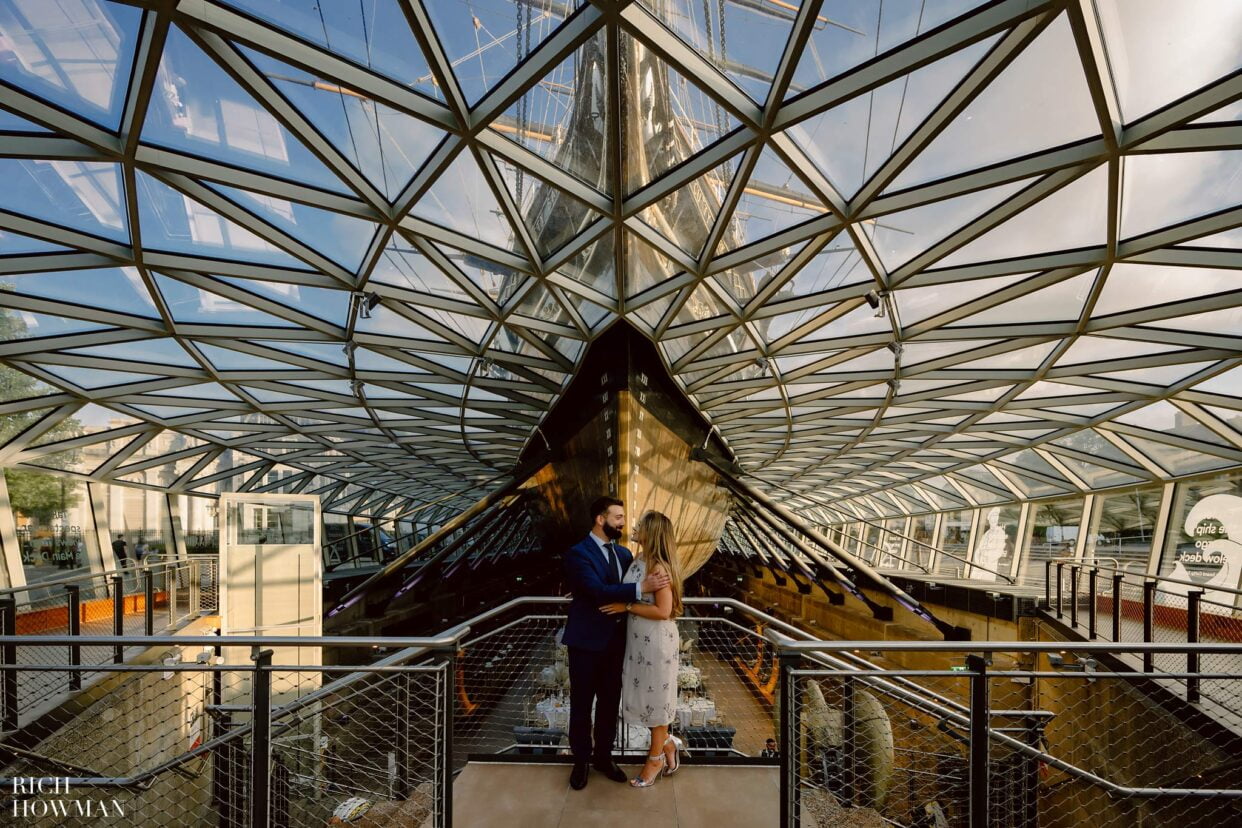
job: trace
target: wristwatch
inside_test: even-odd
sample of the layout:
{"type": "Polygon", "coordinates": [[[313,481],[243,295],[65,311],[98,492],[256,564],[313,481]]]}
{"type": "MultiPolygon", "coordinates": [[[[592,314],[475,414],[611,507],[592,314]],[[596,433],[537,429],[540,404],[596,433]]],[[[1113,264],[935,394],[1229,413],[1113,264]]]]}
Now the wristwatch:
{"type": "Polygon", "coordinates": [[[630,602],[625,604],[625,611],[628,613],[633,605],[633,602],[630,602]]]}

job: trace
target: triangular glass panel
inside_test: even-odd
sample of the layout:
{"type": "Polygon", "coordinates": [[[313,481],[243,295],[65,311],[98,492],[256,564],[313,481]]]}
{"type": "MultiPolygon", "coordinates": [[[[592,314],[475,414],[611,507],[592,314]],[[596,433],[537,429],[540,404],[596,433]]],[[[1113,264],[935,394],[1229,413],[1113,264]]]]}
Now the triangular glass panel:
{"type": "Polygon", "coordinates": [[[681,325],[713,318],[732,318],[725,306],[706,283],[702,283],[695,288],[674,319],[672,329],[675,335],[676,327],[681,325]]]}
{"type": "Polygon", "coordinates": [[[198,364],[173,338],[156,338],[71,349],[69,353],[103,357],[120,361],[144,362],[158,368],[172,365],[197,368],[198,364]]]}
{"type": "Polygon", "coordinates": [[[175,26],[169,30],[142,134],[143,141],[206,157],[214,160],[339,192],[348,190],[344,184],[290,132],[215,62],[175,26]]]}
{"type": "Polygon", "coordinates": [[[342,326],[346,324],[349,302],[349,290],[316,287],[288,282],[279,282],[230,276],[215,276],[214,278],[275,301],[299,311],[342,326]]]}
{"type": "Polygon", "coordinates": [[[1091,271],[1011,299],[968,317],[955,321],[951,326],[965,326],[1036,323],[1077,320],[1091,291],[1096,275],[1096,271],[1091,271]]]}
{"type": "Polygon", "coordinates": [[[144,246],[154,249],[224,259],[252,261],[292,267],[305,267],[304,263],[212,209],[170,187],[157,179],[140,170],[135,173],[139,217],[144,246]]]}
{"type": "Polygon", "coordinates": [[[275,5],[269,0],[223,0],[228,3],[333,53],[399,82],[429,97],[442,97],[433,82],[426,61],[398,3],[387,2],[363,4],[325,3],[320,0],[285,0],[275,5]]]}
{"type": "Polygon", "coordinates": [[[413,290],[426,294],[443,296],[465,302],[471,302],[471,298],[462,287],[450,278],[419,251],[398,236],[393,236],[373,269],[370,279],[375,282],[413,290]]]}
{"type": "Polygon", "coordinates": [[[572,239],[598,216],[586,203],[498,156],[491,156],[499,169],[509,195],[517,206],[519,214],[528,227],[540,254],[546,256],[557,250],[572,239]]]}
{"type": "Polygon", "coordinates": [[[1236,250],[1242,248],[1242,227],[1195,238],[1175,247],[1211,248],[1236,250]]]}
{"type": "MultiPolygon", "coordinates": [[[[500,305],[505,303],[524,283],[528,276],[506,265],[441,244],[437,249],[474,284],[500,305]]],[[[428,271],[420,268],[414,281],[418,284],[417,277],[427,277],[426,283],[431,285],[431,278],[428,271]]],[[[474,301],[458,288],[454,291],[460,294],[462,301],[474,301]]],[[[411,260],[404,256],[407,267],[411,260]]]]}
{"type": "Polygon", "coordinates": [[[284,371],[297,370],[296,366],[247,353],[204,343],[197,342],[193,345],[208,361],[218,371],[284,371]]]}
{"type": "Polygon", "coordinates": [[[312,359],[332,365],[343,366],[347,363],[346,358],[340,343],[318,342],[304,342],[288,340],[257,340],[256,344],[278,351],[282,351],[312,359]]]}
{"type": "Polygon", "coordinates": [[[900,145],[990,49],[999,36],[994,36],[963,49],[864,95],[857,96],[790,129],[788,133],[845,198],[851,198],[867,179],[886,162],[900,145]]]}
{"type": "MultiPolygon", "coordinates": [[[[952,0],[915,6],[903,4],[894,12],[891,2],[886,9],[882,0],[827,0],[822,7],[795,73],[791,93],[808,89],[896,48],[981,4],[982,0],[952,0]]],[[[796,13],[792,9],[784,13],[790,15],[796,13]]]]}
{"type": "Polygon", "coordinates": [[[1199,0],[1172,5],[1156,2],[1133,3],[1129,0],[1101,0],[1094,9],[1102,28],[1109,61],[1125,121],[1129,123],[1148,113],[1235,71],[1240,65],[1235,35],[1242,24],[1239,8],[1233,4],[1199,0]]]}
{"type": "Polygon", "coordinates": [[[631,312],[636,314],[640,320],[652,329],[656,329],[676,297],[676,294],[668,294],[635,309],[631,309],[631,312]]]}
{"type": "Polygon", "coordinates": [[[609,76],[605,54],[605,35],[601,29],[539,82],[533,86],[490,125],[491,129],[548,160],[606,195],[611,195],[608,154],[611,130],[607,129],[607,93],[609,76]]]}
{"type": "Polygon", "coordinates": [[[1222,372],[1193,386],[1195,391],[1233,397],[1242,399],[1242,367],[1222,372]]]}
{"type": "Polygon", "coordinates": [[[1158,320],[1148,323],[1142,323],[1141,327],[1148,327],[1179,331],[1196,331],[1221,336],[1242,336],[1242,316],[1236,307],[1202,313],[1158,320]]]}
{"type": "MultiPolygon", "coordinates": [[[[416,118],[391,108],[349,88],[320,80],[315,76],[263,54],[243,47],[241,52],[272,80],[277,89],[390,201],[395,200],[445,136],[444,131],[416,118]]],[[[346,4],[326,4],[335,9],[346,4]]]]}
{"type": "MultiPolygon", "coordinates": [[[[638,217],[691,256],[696,258],[700,255],[736,171],[739,156],[735,155],[688,184],[675,190],[639,213],[638,217]]],[[[740,242],[734,242],[731,247],[739,246],[740,242]]]]}
{"type": "Polygon", "coordinates": [[[640,296],[643,292],[662,284],[684,272],[683,268],[660,250],[650,245],[635,234],[625,231],[622,237],[626,247],[623,259],[625,267],[624,289],[628,297],[640,296]]]}
{"type": "Polygon", "coordinates": [[[891,189],[899,189],[1047,149],[1098,134],[1099,124],[1067,15],[1062,14],[1028,45],[895,179],[891,189]]]}
{"type": "Polygon", "coordinates": [[[1235,465],[1234,461],[1198,450],[1173,445],[1126,434],[1120,436],[1124,441],[1172,475],[1183,475],[1208,471],[1235,465]]]}
{"type": "Polygon", "coordinates": [[[584,322],[589,329],[593,329],[597,326],[613,312],[609,309],[580,297],[568,291],[558,291],[563,301],[570,303],[582,317],[584,322]]]}
{"type": "Polygon", "coordinates": [[[197,383],[192,385],[150,391],[145,393],[157,396],[178,397],[199,402],[220,401],[237,402],[239,398],[226,388],[218,383],[197,383]]]}
{"type": "Polygon", "coordinates": [[[1236,206],[1239,200],[1237,183],[1242,177],[1242,150],[1151,154],[1140,154],[1126,159],[1123,178],[1121,222],[1121,236],[1129,238],[1228,208],[1236,206]]]}
{"type": "Polygon", "coordinates": [[[1029,184],[1032,179],[1026,179],[948,199],[936,201],[912,209],[889,214],[862,222],[863,228],[873,243],[883,263],[890,269],[894,269],[961,229],[1029,184]]]}
{"type": "Polygon", "coordinates": [[[0,79],[60,106],[79,116],[115,130],[119,125],[134,61],[134,54],[142,18],[142,9],[117,3],[81,2],[65,5],[53,3],[25,2],[0,2],[0,32],[4,33],[6,59],[0,62],[0,79]]]}
{"type": "Polygon", "coordinates": [[[1153,385],[1163,388],[1177,384],[1213,365],[1213,362],[1194,362],[1170,365],[1154,366],[1138,369],[1101,373],[1095,376],[1153,385]]]}
{"type": "Polygon", "coordinates": [[[1125,359],[1179,350],[1176,346],[1160,343],[1151,343],[1094,336],[1078,337],[1057,362],[1057,367],[1062,367],[1111,360],[1125,359]]]}
{"type": "Polygon", "coordinates": [[[7,231],[0,231],[0,256],[23,255],[50,252],[61,252],[71,249],[43,240],[7,231]]]}
{"type": "Polygon", "coordinates": [[[235,325],[277,327],[297,327],[295,323],[254,308],[240,301],[176,280],[161,273],[154,273],[154,278],[174,320],[181,323],[235,325]]]}
{"type": "Polygon", "coordinates": [[[621,32],[621,57],[629,70],[622,88],[622,135],[635,137],[626,141],[627,150],[622,155],[625,190],[627,195],[645,186],[708,145],[737,128],[737,120],[697,84],[680,74],[654,52],[641,45],[629,34],[621,32]]]}
{"type": "Polygon", "coordinates": [[[955,282],[924,287],[914,287],[898,289],[892,294],[892,298],[897,304],[903,325],[910,325],[939,315],[951,309],[973,301],[1025,279],[1030,274],[1013,274],[1004,276],[955,282]]]}
{"type": "Polygon", "coordinates": [[[372,222],[268,195],[212,183],[213,188],[262,219],[351,271],[357,269],[375,234],[378,225],[372,222]]]}
{"type": "MultiPolygon", "coordinates": [[[[1092,389],[1068,384],[1045,381],[1039,381],[1032,384],[1013,399],[1026,402],[1042,399],[1061,397],[1072,397],[1100,393],[1092,389]]],[[[1022,407],[1015,404],[1014,407],[1022,407]]]]}
{"type": "Polygon", "coordinates": [[[617,295],[615,249],[615,234],[609,231],[584,248],[556,271],[560,275],[582,284],[601,294],[615,299],[617,295]]]}
{"type": "Polygon", "coordinates": [[[657,0],[642,0],[642,4],[687,44],[740,87],[757,103],[763,103],[766,99],[795,15],[795,6],[774,8],[736,4],[703,6],[703,15],[687,13],[680,7],[657,0]],[[764,44],[762,49],[745,50],[746,60],[741,62],[728,52],[728,46],[738,43],[727,38],[740,36],[745,42],[764,44]]]}
{"type": "Polygon", "coordinates": [[[0,177],[6,184],[0,191],[0,208],[66,228],[127,243],[129,238],[124,191],[121,179],[121,165],[112,163],[55,160],[0,159],[0,177]]]}
{"type": "Polygon", "coordinates": [[[1237,100],[1190,122],[1192,125],[1203,124],[1228,123],[1236,121],[1242,121],[1242,100],[1237,100]]]}
{"type": "Polygon", "coordinates": [[[1222,407],[1203,405],[1204,409],[1232,428],[1235,432],[1242,433],[1242,411],[1222,407]]]}
{"type": "Polygon", "coordinates": [[[89,303],[89,307],[147,317],[158,318],[159,314],[136,267],[126,267],[20,274],[12,274],[5,277],[6,283],[0,283],[0,288],[24,295],[70,303],[89,303]]]}
{"type": "Polygon", "coordinates": [[[1103,165],[1042,199],[968,244],[938,261],[935,266],[943,267],[1101,245],[1106,241],[1107,186],[1107,169],[1103,165]]]}
{"type": "Polygon", "coordinates": [[[170,406],[139,404],[130,406],[159,420],[169,420],[187,416],[211,413],[217,410],[210,408],[194,408],[178,406],[170,406]]]}
{"type": "Polygon", "coordinates": [[[1238,272],[1234,270],[1117,263],[1111,269],[1093,309],[1093,316],[1102,316],[1203,297],[1234,290],[1238,288],[1238,272]]]}
{"type": "Polygon", "coordinates": [[[722,236],[717,253],[745,245],[791,228],[828,211],[820,199],[811,192],[810,187],[768,146],[763,151],[730,219],[729,228],[722,236]]]}
{"type": "Polygon", "coordinates": [[[463,151],[439,177],[430,189],[413,207],[412,214],[472,238],[503,249],[512,249],[514,244],[514,231],[496,199],[474,157],[469,151],[463,151]]]}
{"type": "Polygon", "coordinates": [[[1046,357],[1053,351],[1057,343],[1050,342],[1021,348],[963,363],[954,367],[979,370],[985,369],[1006,370],[1033,370],[1041,365],[1046,357]]]}
{"type": "Polygon", "coordinates": [[[501,0],[473,3],[463,8],[457,4],[428,3],[427,11],[462,91],[470,104],[476,103],[498,82],[504,78],[551,34],[578,4],[574,3],[529,8],[524,16],[519,8],[515,27],[515,5],[501,0]]]}
{"type": "Polygon", "coordinates": [[[840,233],[794,275],[792,279],[780,288],[778,295],[794,297],[805,296],[872,280],[872,275],[861,256],[857,252],[847,233],[840,233]]]}
{"type": "MultiPolygon", "coordinates": [[[[830,340],[845,339],[879,333],[890,333],[892,329],[887,319],[877,317],[866,304],[835,318],[821,327],[801,337],[797,342],[825,341],[830,340]]],[[[769,329],[768,336],[772,335],[775,329],[782,327],[774,321],[773,327],[769,329]]],[[[814,316],[812,315],[801,321],[808,321],[814,316]]]]}
{"type": "Polygon", "coordinates": [[[163,379],[164,377],[151,374],[82,368],[73,366],[44,365],[43,368],[55,376],[84,389],[93,390],[114,386],[163,379]]]}
{"type": "Polygon", "coordinates": [[[358,318],[356,325],[357,330],[362,333],[390,336],[406,339],[418,339],[444,343],[444,338],[409,319],[381,305],[372,310],[370,318],[358,318]]]}
{"type": "Polygon", "coordinates": [[[48,133],[52,131],[4,108],[0,108],[0,132],[13,133],[48,133]]]}
{"type": "MultiPolygon", "coordinates": [[[[60,336],[102,330],[108,326],[82,320],[22,311],[11,317],[7,325],[2,330],[4,341],[60,336]]],[[[48,343],[48,351],[55,348],[54,344],[48,343]]]]}

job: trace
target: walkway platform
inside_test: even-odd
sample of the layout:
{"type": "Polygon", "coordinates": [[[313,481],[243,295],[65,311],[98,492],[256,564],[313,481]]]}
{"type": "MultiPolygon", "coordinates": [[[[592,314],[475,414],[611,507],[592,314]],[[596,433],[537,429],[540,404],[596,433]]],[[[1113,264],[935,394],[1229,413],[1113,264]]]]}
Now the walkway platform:
{"type": "MultiPolygon", "coordinates": [[[[775,828],[779,822],[779,770],[770,766],[686,766],[674,776],[660,779],[652,788],[638,789],[611,781],[592,771],[587,787],[579,792],[568,788],[569,764],[496,763],[470,762],[454,782],[454,824],[476,828],[586,828],[640,824],[647,828],[721,828],[741,825],[750,828],[775,828]]],[[[622,766],[631,776],[638,773],[638,766],[622,766]]]]}

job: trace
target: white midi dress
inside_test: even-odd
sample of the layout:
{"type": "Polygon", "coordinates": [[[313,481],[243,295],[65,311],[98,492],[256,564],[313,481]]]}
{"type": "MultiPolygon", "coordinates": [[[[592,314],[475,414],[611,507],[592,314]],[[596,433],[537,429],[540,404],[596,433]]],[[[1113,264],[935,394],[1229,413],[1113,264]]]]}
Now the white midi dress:
{"type": "MultiPolygon", "coordinates": [[[[677,700],[677,675],[679,664],[679,637],[676,621],[657,621],[630,614],[628,618],[626,650],[622,682],[622,710],[625,721],[651,727],[668,725],[674,720],[677,700]]],[[[646,562],[641,558],[635,558],[624,578],[624,583],[640,583],[647,575],[646,562]]],[[[654,594],[643,593],[642,603],[654,604],[654,594]]]]}

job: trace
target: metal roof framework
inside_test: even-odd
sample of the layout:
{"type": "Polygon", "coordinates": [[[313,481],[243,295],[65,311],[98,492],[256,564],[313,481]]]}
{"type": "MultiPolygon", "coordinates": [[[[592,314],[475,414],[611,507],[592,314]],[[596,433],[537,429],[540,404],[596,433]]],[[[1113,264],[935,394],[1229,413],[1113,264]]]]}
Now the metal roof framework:
{"type": "Polygon", "coordinates": [[[52,11],[29,0],[3,0],[0,23],[9,51],[0,64],[0,304],[6,317],[0,362],[21,381],[5,382],[0,465],[45,468],[87,479],[205,494],[220,488],[320,491],[327,509],[384,515],[440,499],[465,503],[514,464],[594,338],[621,318],[655,340],[675,380],[716,427],[748,473],[823,500],[864,503],[863,514],[949,508],[1137,483],[1242,465],[1242,186],[1242,16],[1219,5],[1094,2],[958,2],[942,20],[924,5],[885,15],[883,4],[724,2],[700,16],[671,2],[491,2],[463,8],[447,0],[385,0],[309,19],[317,4],[211,0],[81,0],[52,11]],[[636,171],[626,125],[641,120],[647,83],[673,89],[683,143],[636,171]],[[565,130],[589,66],[603,85],[605,142],[597,170],[564,163],[565,130]],[[705,223],[688,233],[661,219],[662,205],[697,181],[718,193],[705,223]],[[574,208],[577,222],[550,247],[531,196],[543,189],[574,208]],[[752,23],[756,45],[725,48],[725,24],[752,23]],[[636,78],[634,51],[658,70],[636,78]],[[502,15],[517,15],[515,30],[496,36],[502,15]]]}

